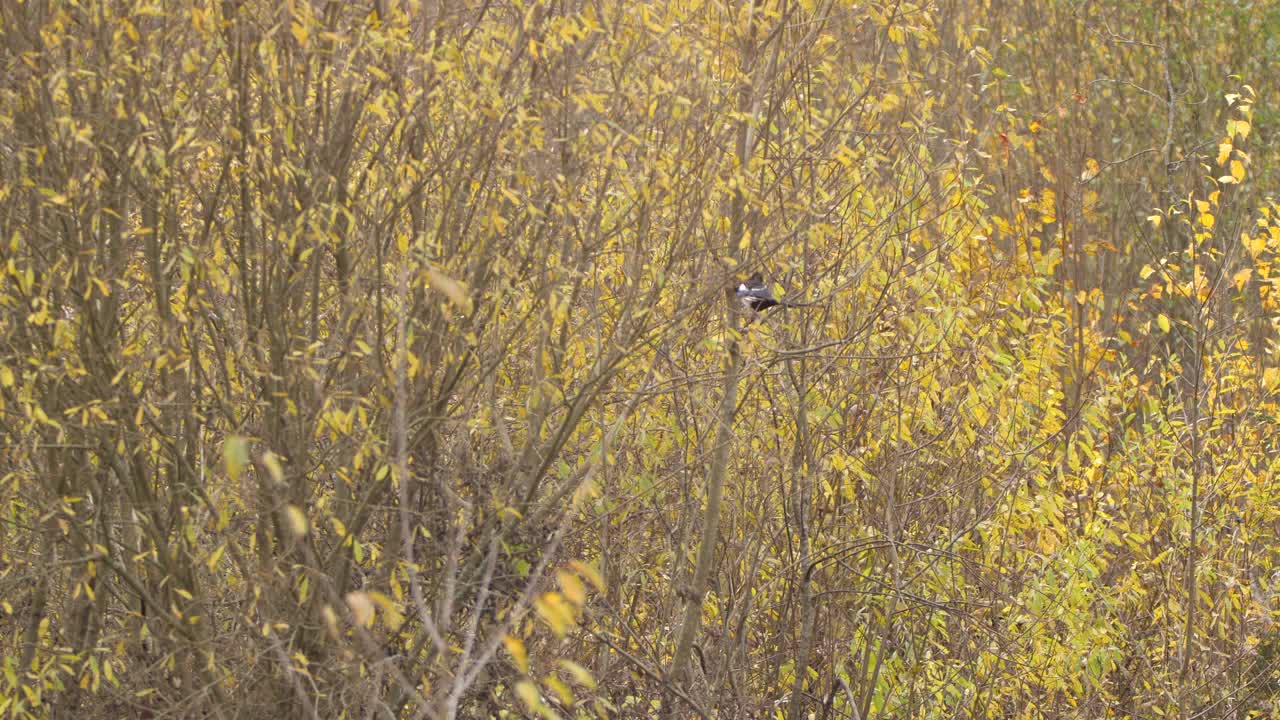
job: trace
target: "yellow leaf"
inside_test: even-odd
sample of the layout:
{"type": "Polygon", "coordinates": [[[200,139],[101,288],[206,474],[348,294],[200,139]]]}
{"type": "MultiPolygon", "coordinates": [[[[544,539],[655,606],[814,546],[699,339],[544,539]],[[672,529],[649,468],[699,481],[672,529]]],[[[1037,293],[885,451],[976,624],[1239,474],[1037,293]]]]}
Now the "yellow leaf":
{"type": "Polygon", "coordinates": [[[460,308],[465,312],[470,312],[471,306],[471,300],[464,285],[433,268],[428,268],[427,273],[430,286],[444,293],[452,303],[460,308]]]}
{"type": "Polygon", "coordinates": [[[290,504],[285,507],[287,522],[290,530],[295,537],[302,537],[307,534],[309,524],[305,512],[296,505],[290,504]]]}
{"type": "Polygon", "coordinates": [[[549,626],[557,637],[563,638],[574,623],[572,610],[567,606],[562,595],[557,592],[549,592],[541,595],[535,602],[535,609],[537,613],[549,626]]]}
{"type": "Polygon", "coordinates": [[[1161,225],[1163,218],[1160,214],[1153,214],[1146,217],[1146,220],[1151,223],[1154,227],[1159,228],[1161,225]]]}
{"type": "Polygon", "coordinates": [[[15,377],[13,372],[8,366],[0,366],[0,387],[8,388],[13,386],[15,382],[15,377]]]}
{"type": "Polygon", "coordinates": [[[595,482],[589,477],[586,477],[577,487],[571,499],[571,507],[576,508],[581,506],[582,502],[598,493],[598,489],[595,482]]]}
{"type": "Polygon", "coordinates": [[[574,561],[570,563],[572,568],[595,587],[598,592],[604,595],[607,591],[605,580],[600,574],[592,565],[579,561],[574,561]]]}
{"type": "Polygon", "coordinates": [[[371,626],[374,616],[374,606],[369,597],[366,593],[359,591],[348,592],[345,598],[348,605],[351,610],[353,618],[358,625],[367,627],[371,626]]]}
{"type": "Polygon", "coordinates": [[[1233,146],[1229,140],[1218,145],[1218,153],[1216,161],[1219,166],[1224,165],[1227,161],[1233,148],[1233,146]]]}
{"type": "Polygon", "coordinates": [[[1044,189],[1041,194],[1041,198],[1038,204],[1041,214],[1041,222],[1047,224],[1056,222],[1056,192],[1050,189],[1044,189]]]}
{"type": "Polygon", "coordinates": [[[1086,303],[1087,298],[1087,294],[1085,290],[1081,290],[1076,293],[1075,299],[1077,303],[1082,305],[1086,303]]]}
{"type": "Polygon", "coordinates": [[[531,682],[527,680],[522,680],[517,682],[514,688],[517,695],[531,712],[536,712],[543,707],[543,702],[536,686],[531,682]]]}
{"type": "Polygon", "coordinates": [[[546,685],[552,690],[563,705],[568,706],[572,706],[574,702],[574,697],[570,688],[557,678],[553,676],[548,676],[545,680],[546,685]]]}
{"type": "Polygon", "coordinates": [[[1280,384],[1280,368],[1264,368],[1263,375],[1263,385],[1264,389],[1271,391],[1275,390],[1280,384]]]}
{"type": "Polygon", "coordinates": [[[231,436],[224,442],[223,449],[224,463],[228,474],[233,480],[237,480],[249,462],[248,440],[241,436],[231,436]]]}
{"type": "Polygon", "coordinates": [[[1155,269],[1149,264],[1143,267],[1140,272],[1140,279],[1145,280],[1155,273],[1155,269]]]}
{"type": "Polygon", "coordinates": [[[1085,163],[1085,168],[1080,177],[1082,181],[1088,181],[1097,176],[1100,172],[1100,166],[1097,160],[1092,158],[1088,158],[1085,163]]]}
{"type": "Polygon", "coordinates": [[[1158,315],[1157,320],[1157,324],[1164,333],[1168,333],[1171,329],[1170,320],[1164,313],[1158,315]]]}
{"type": "Polygon", "coordinates": [[[283,469],[278,457],[275,453],[268,451],[262,457],[262,461],[267,470],[269,475],[274,483],[279,484],[284,484],[284,476],[283,469]]]}
{"type": "Polygon", "coordinates": [[[330,635],[336,639],[340,636],[337,624],[337,616],[331,606],[325,605],[321,611],[322,618],[330,635]]]}
{"type": "Polygon", "coordinates": [[[1252,268],[1244,268],[1234,274],[1233,280],[1238,290],[1242,290],[1245,284],[1247,284],[1252,275],[1252,268]]]}
{"type": "Polygon", "coordinates": [[[1204,213],[1199,216],[1199,223],[1206,228],[1213,228],[1215,224],[1216,220],[1215,216],[1210,213],[1204,213]]]}
{"type": "Polygon", "coordinates": [[[569,572],[560,569],[557,573],[557,580],[563,594],[571,603],[580,608],[585,604],[586,598],[586,592],[585,587],[581,580],[575,575],[569,572]]]}
{"type": "Polygon", "coordinates": [[[568,671],[576,683],[593,690],[596,686],[596,682],[592,674],[584,667],[572,661],[563,659],[558,663],[568,671]]]}
{"type": "Polygon", "coordinates": [[[309,35],[309,30],[301,23],[295,21],[291,23],[291,32],[300,47],[305,48],[307,47],[309,35]]]}
{"type": "Polygon", "coordinates": [[[1257,258],[1266,248],[1267,241],[1266,236],[1260,234],[1255,237],[1251,237],[1247,234],[1243,234],[1242,240],[1251,256],[1257,258]]]}
{"type": "Polygon", "coordinates": [[[39,192],[47,198],[52,203],[58,205],[65,205],[69,204],[69,201],[65,194],[58,193],[48,188],[40,188],[39,192]]]}
{"type": "Polygon", "coordinates": [[[219,546],[210,556],[206,564],[210,572],[215,572],[218,564],[226,548],[225,542],[224,544],[219,546]]]}
{"type": "Polygon", "coordinates": [[[522,673],[529,673],[529,668],[527,651],[522,641],[518,638],[509,634],[504,637],[503,642],[507,651],[511,656],[517,667],[522,673]]]}
{"type": "Polygon", "coordinates": [[[368,592],[368,595],[371,600],[377,607],[383,611],[384,615],[383,621],[386,626],[393,629],[397,628],[404,622],[404,617],[399,604],[383,593],[375,591],[368,592]]]}
{"type": "Polygon", "coordinates": [[[1237,182],[1241,182],[1245,176],[1245,169],[1243,163],[1238,160],[1231,161],[1230,169],[1231,175],[1235,180],[1237,182]]]}
{"type": "Polygon", "coordinates": [[[1196,200],[1195,203],[1197,209],[1200,214],[1205,214],[1210,212],[1211,206],[1209,202],[1205,200],[1196,200]]]}

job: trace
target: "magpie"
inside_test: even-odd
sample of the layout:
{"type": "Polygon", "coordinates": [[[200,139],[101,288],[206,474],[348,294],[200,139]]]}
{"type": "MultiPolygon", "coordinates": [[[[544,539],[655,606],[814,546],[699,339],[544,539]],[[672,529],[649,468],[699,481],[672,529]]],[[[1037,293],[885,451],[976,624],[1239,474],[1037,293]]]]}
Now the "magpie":
{"type": "Polygon", "coordinates": [[[769,285],[765,283],[760,273],[756,273],[738,286],[736,296],[745,308],[760,313],[774,307],[788,307],[792,308],[807,307],[809,303],[793,303],[776,299],[769,285]]]}

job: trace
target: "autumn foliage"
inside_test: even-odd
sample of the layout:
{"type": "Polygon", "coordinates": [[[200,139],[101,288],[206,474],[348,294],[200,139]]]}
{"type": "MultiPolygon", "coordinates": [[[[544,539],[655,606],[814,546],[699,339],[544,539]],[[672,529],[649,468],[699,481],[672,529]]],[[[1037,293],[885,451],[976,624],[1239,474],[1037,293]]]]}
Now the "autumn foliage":
{"type": "Polygon", "coordinates": [[[0,717],[405,718],[1280,718],[1280,428],[1277,424],[1280,208],[1270,195],[1280,172],[1269,137],[1279,11],[1268,3],[972,0],[497,1],[11,0],[0,4],[0,717]],[[732,300],[738,281],[757,271],[795,307],[754,315],[732,300]]]}

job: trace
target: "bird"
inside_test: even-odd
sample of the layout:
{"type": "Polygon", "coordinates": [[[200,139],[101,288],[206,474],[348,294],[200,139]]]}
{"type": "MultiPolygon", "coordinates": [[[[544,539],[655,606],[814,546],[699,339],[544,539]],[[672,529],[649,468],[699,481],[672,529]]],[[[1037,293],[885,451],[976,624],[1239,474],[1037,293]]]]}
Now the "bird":
{"type": "Polygon", "coordinates": [[[760,273],[755,273],[739,285],[735,295],[745,308],[760,313],[774,307],[798,308],[803,307],[809,307],[809,303],[795,303],[779,300],[774,295],[769,285],[765,283],[760,273]]]}

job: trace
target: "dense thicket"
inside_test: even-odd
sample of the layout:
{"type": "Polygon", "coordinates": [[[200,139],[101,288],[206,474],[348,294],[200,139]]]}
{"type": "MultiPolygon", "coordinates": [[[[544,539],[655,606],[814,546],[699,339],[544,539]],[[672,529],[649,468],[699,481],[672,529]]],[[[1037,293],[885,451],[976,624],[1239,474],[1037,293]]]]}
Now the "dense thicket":
{"type": "Polygon", "coordinates": [[[0,1],[0,717],[814,717],[1280,717],[1280,611],[1275,253],[1280,246],[1280,209],[1268,195],[1280,172],[1268,139],[1280,10],[1269,2],[926,0],[559,1],[0,1]],[[754,271],[800,308],[744,313],[732,289],[754,271]]]}

